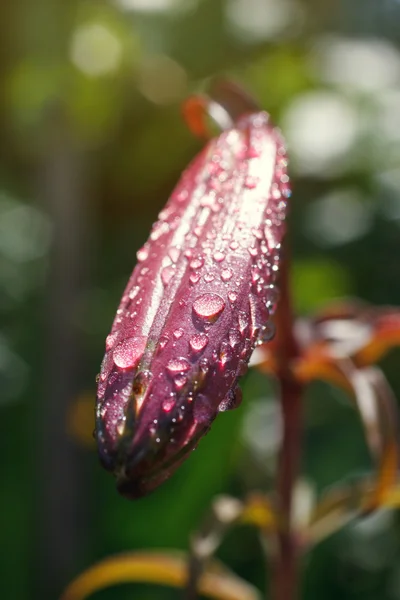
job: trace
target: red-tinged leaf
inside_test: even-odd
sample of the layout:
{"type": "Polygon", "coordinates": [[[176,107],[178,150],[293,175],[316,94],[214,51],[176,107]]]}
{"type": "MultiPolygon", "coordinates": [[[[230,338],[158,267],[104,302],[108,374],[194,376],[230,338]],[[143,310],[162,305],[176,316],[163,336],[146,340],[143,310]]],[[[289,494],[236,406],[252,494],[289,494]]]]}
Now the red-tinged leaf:
{"type": "Polygon", "coordinates": [[[280,252],[289,193],[285,151],[280,133],[271,125],[267,113],[260,112],[240,118],[235,126],[209,142],[185,172],[153,228],[148,241],[138,253],[138,263],[124,292],[106,347],[98,384],[96,436],[103,465],[115,474],[119,491],[129,497],[138,497],[155,488],[171,474],[204,435],[219,412],[236,406],[238,402],[237,385],[239,377],[244,373],[254,347],[271,334],[268,319],[275,309],[277,295],[275,283],[280,261],[280,252]]]}
{"type": "Polygon", "coordinates": [[[395,309],[377,309],[373,324],[373,334],[369,342],[356,353],[354,357],[354,361],[361,366],[373,364],[377,362],[383,358],[385,354],[395,347],[400,345],[400,312],[395,309]]]}

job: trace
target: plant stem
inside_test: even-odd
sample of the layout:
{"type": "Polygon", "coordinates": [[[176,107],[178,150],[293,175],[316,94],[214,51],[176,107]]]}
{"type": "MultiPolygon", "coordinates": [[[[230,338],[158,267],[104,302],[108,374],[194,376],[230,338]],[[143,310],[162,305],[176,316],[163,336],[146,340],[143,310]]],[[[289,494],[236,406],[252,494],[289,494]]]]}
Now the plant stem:
{"type": "Polygon", "coordinates": [[[297,477],[301,442],[301,404],[302,386],[293,378],[290,367],[291,363],[299,354],[298,344],[294,335],[294,317],[291,302],[289,282],[289,266],[286,259],[283,265],[280,282],[281,292],[281,298],[277,314],[277,343],[278,379],[280,386],[283,427],[283,435],[278,465],[277,484],[278,508],[280,519],[280,525],[277,542],[277,551],[273,575],[272,596],[274,600],[295,600],[298,595],[298,556],[296,540],[291,526],[292,516],[293,492],[297,477]]]}

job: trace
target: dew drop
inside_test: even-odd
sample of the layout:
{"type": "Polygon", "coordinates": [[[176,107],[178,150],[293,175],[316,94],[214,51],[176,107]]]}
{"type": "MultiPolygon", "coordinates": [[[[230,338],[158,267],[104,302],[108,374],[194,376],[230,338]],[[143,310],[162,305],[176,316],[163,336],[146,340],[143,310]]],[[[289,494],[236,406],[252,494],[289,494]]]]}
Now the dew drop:
{"type": "Polygon", "coordinates": [[[230,245],[230,247],[233,251],[234,250],[238,249],[239,245],[240,244],[236,241],[232,241],[230,245]]]}
{"type": "Polygon", "coordinates": [[[221,402],[218,408],[219,412],[225,412],[225,411],[234,409],[239,407],[242,401],[242,391],[238,385],[234,390],[230,390],[227,395],[225,399],[221,402]]]}
{"type": "Polygon", "coordinates": [[[189,259],[193,256],[193,253],[191,249],[190,248],[188,249],[184,252],[184,256],[189,259]]]}
{"type": "Polygon", "coordinates": [[[232,348],[233,348],[241,342],[241,336],[240,332],[236,329],[232,327],[229,331],[228,336],[229,342],[232,348]]]}
{"type": "Polygon", "coordinates": [[[171,259],[174,263],[177,262],[178,259],[180,254],[180,251],[178,247],[172,247],[169,251],[169,255],[171,259]]]}
{"type": "Polygon", "coordinates": [[[218,251],[214,253],[213,257],[214,261],[218,262],[222,262],[224,260],[225,256],[224,252],[218,251]]]}
{"type": "Polygon", "coordinates": [[[181,374],[174,377],[174,384],[177,389],[177,390],[181,390],[186,384],[188,380],[186,376],[181,374]]]}
{"type": "Polygon", "coordinates": [[[232,358],[232,350],[230,345],[227,341],[223,341],[220,346],[219,361],[222,367],[223,366],[232,358]]]}
{"type": "Polygon", "coordinates": [[[164,335],[163,335],[159,338],[159,342],[158,347],[160,351],[164,349],[168,343],[169,341],[169,340],[168,336],[164,335]]]}
{"type": "Polygon", "coordinates": [[[253,247],[249,247],[248,250],[249,254],[253,257],[256,257],[258,254],[258,249],[256,247],[252,246],[253,247]]]}
{"type": "Polygon", "coordinates": [[[244,332],[248,325],[249,320],[247,315],[244,311],[240,311],[238,315],[238,320],[239,328],[242,334],[244,332]]]}
{"type": "Polygon", "coordinates": [[[170,412],[174,406],[176,401],[175,395],[171,393],[170,397],[167,398],[163,400],[162,405],[162,409],[166,412],[170,412]]]}
{"type": "Polygon", "coordinates": [[[118,332],[113,332],[115,333],[109,334],[106,338],[106,351],[107,351],[111,350],[114,346],[117,340],[118,334],[118,332]]]}
{"type": "Polygon", "coordinates": [[[95,378],[95,382],[98,383],[100,382],[100,373],[98,373],[95,378]]]}
{"type": "Polygon", "coordinates": [[[137,258],[138,261],[141,262],[145,261],[148,257],[149,253],[148,247],[144,246],[142,248],[138,250],[136,254],[137,258]]]}
{"type": "Polygon", "coordinates": [[[176,202],[184,202],[188,197],[188,191],[185,189],[180,191],[175,195],[175,199],[178,201],[176,202]]]}
{"type": "Polygon", "coordinates": [[[189,278],[189,281],[193,284],[197,284],[200,279],[200,274],[196,272],[197,273],[192,273],[189,278]]]}
{"type": "Polygon", "coordinates": [[[222,297],[216,294],[210,293],[205,293],[196,299],[193,305],[193,310],[196,316],[202,319],[206,320],[210,322],[214,322],[218,319],[225,307],[225,303],[222,297]]]}
{"type": "Polygon", "coordinates": [[[114,362],[116,366],[122,369],[134,368],[138,363],[143,353],[146,342],[146,337],[139,336],[141,337],[133,337],[125,339],[117,345],[113,353],[114,362]]]}
{"type": "Polygon", "coordinates": [[[173,335],[175,339],[179,339],[183,336],[184,332],[185,331],[181,328],[177,328],[173,333],[173,335]]]}
{"type": "Polygon", "coordinates": [[[168,363],[166,367],[169,372],[172,373],[178,373],[178,372],[182,373],[187,371],[190,369],[190,365],[188,361],[184,358],[183,357],[179,357],[177,358],[171,359],[168,363]]]}
{"type": "Polygon", "coordinates": [[[172,265],[165,267],[161,272],[161,279],[164,285],[168,285],[174,275],[175,271],[174,267],[172,265]]]}
{"type": "Polygon", "coordinates": [[[199,363],[199,365],[201,372],[205,374],[208,372],[209,368],[209,362],[207,358],[202,358],[199,363]]]}
{"type": "Polygon", "coordinates": [[[257,228],[252,228],[251,233],[259,240],[261,240],[263,238],[263,234],[261,230],[257,228]]]}
{"type": "Polygon", "coordinates": [[[126,423],[126,418],[124,415],[122,418],[118,420],[116,427],[116,428],[118,435],[122,436],[124,432],[126,423]]]}
{"type": "Polygon", "coordinates": [[[129,293],[129,298],[132,300],[136,297],[139,292],[140,289],[139,286],[134,286],[130,292],[129,293]]]}
{"type": "Polygon", "coordinates": [[[205,261],[201,258],[199,257],[192,259],[189,265],[191,269],[195,270],[200,268],[203,266],[204,262],[205,261]]]}
{"type": "Polygon", "coordinates": [[[194,334],[190,339],[189,343],[190,349],[194,352],[199,352],[203,350],[207,345],[209,341],[208,336],[204,333],[197,333],[199,334],[194,334]]]}
{"type": "Polygon", "coordinates": [[[270,285],[267,289],[267,295],[266,293],[267,298],[266,305],[269,310],[270,314],[273,314],[276,310],[279,298],[279,291],[276,286],[272,285],[270,285]]]}
{"type": "Polygon", "coordinates": [[[205,280],[208,284],[209,283],[213,281],[215,277],[212,273],[206,273],[204,276],[204,282],[205,280]]]}
{"type": "Polygon", "coordinates": [[[237,299],[237,294],[234,292],[229,292],[228,295],[228,299],[229,299],[231,303],[235,303],[237,299]]]}
{"type": "Polygon", "coordinates": [[[231,269],[229,268],[225,269],[221,272],[221,277],[222,281],[226,282],[229,281],[232,277],[233,273],[231,269]]]}
{"type": "Polygon", "coordinates": [[[270,341],[271,340],[272,340],[275,334],[275,327],[273,321],[269,321],[262,327],[257,340],[257,346],[270,341]]]}

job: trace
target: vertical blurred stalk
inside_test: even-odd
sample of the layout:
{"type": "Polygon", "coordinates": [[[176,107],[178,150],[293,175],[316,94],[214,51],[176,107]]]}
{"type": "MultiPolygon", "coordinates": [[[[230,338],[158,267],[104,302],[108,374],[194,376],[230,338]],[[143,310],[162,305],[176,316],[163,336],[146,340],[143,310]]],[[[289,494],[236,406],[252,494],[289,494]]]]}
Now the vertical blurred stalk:
{"type": "Polygon", "coordinates": [[[302,410],[301,399],[303,390],[301,384],[294,379],[291,370],[291,366],[299,354],[298,344],[294,335],[294,318],[289,277],[289,259],[285,257],[280,275],[280,281],[281,298],[276,315],[277,333],[277,346],[278,378],[280,386],[281,406],[283,421],[283,437],[280,451],[276,487],[280,520],[277,549],[273,567],[272,594],[273,600],[297,600],[300,596],[300,590],[298,574],[298,552],[297,541],[292,528],[293,496],[300,462],[301,440],[302,410]]]}
{"type": "Polygon", "coordinates": [[[61,586],[65,585],[76,567],[77,555],[81,552],[85,537],[82,474],[79,451],[67,434],[67,421],[69,406],[79,388],[81,358],[80,354],[79,333],[77,329],[77,309],[84,276],[88,221],[86,217],[82,163],[70,135],[68,124],[61,106],[58,102],[43,119],[43,135],[45,150],[38,174],[41,195],[45,202],[53,225],[53,242],[44,311],[45,346],[44,365],[44,384],[40,428],[40,447],[38,468],[37,523],[39,538],[37,561],[38,585],[38,598],[56,598],[61,586]]]}
{"type": "Polygon", "coordinates": [[[73,133],[73,124],[69,123],[62,98],[62,84],[68,62],[68,47],[77,1],[51,0],[18,0],[15,8],[17,31],[21,51],[26,60],[34,62],[55,78],[54,96],[43,110],[38,128],[37,177],[38,193],[51,219],[53,227],[53,242],[44,303],[42,396],[38,398],[39,447],[37,456],[35,525],[37,530],[35,546],[35,598],[54,599],[76,569],[78,558],[85,540],[84,510],[82,461],[78,450],[67,434],[67,416],[70,403],[78,391],[81,365],[76,311],[83,284],[89,221],[86,214],[87,200],[84,196],[84,169],[73,133]]]}

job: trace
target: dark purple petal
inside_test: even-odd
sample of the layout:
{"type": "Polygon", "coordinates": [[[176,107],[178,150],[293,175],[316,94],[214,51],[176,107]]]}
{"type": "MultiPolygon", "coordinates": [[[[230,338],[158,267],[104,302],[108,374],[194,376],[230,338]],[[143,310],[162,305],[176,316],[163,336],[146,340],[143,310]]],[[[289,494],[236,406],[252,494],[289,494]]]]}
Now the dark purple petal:
{"type": "Polygon", "coordinates": [[[207,431],[218,412],[237,405],[237,381],[245,370],[252,351],[271,331],[268,321],[276,306],[277,292],[275,285],[289,193],[286,155],[281,135],[270,123],[268,114],[261,112],[241,118],[234,127],[212,140],[188,167],[152,229],[149,240],[137,254],[138,261],[123,295],[111,332],[108,338],[98,386],[96,431],[100,455],[104,466],[116,474],[119,491],[130,497],[142,496],[167,478],[207,431]]]}

